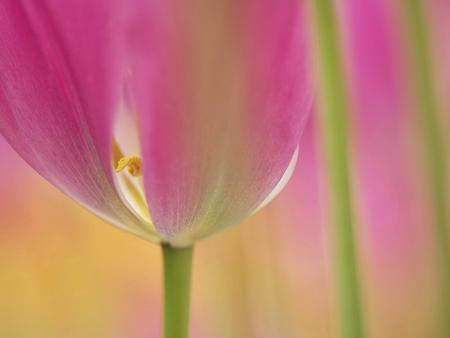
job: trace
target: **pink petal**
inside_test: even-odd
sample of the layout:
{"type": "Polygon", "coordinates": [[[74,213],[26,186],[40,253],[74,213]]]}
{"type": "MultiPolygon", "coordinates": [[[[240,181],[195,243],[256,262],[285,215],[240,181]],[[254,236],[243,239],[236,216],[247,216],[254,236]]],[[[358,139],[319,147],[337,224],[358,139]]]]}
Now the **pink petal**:
{"type": "Polygon", "coordinates": [[[136,107],[140,115],[144,168],[144,180],[152,218],[158,230],[174,242],[188,242],[238,222],[255,210],[276,185],[288,166],[299,141],[311,103],[311,94],[305,57],[301,9],[298,0],[275,1],[271,0],[181,1],[154,1],[140,2],[135,13],[129,13],[131,18],[127,37],[130,67],[129,81],[132,85],[136,107]]]}
{"type": "Polygon", "coordinates": [[[131,231],[146,236],[138,226],[135,218],[120,201],[108,175],[111,165],[111,145],[112,113],[117,105],[118,91],[118,70],[113,40],[114,33],[111,10],[114,6],[110,1],[30,1],[5,0],[0,2],[0,51],[0,131],[20,155],[44,177],[64,192],[115,224],[129,226],[131,231]]]}

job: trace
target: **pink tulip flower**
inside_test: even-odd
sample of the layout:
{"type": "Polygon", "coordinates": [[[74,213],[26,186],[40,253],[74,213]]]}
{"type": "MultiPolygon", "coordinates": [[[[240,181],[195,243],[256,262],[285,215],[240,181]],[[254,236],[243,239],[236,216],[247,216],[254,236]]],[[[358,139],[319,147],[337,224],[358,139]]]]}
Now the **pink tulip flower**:
{"type": "Polygon", "coordinates": [[[180,1],[142,0],[42,0],[2,0],[0,8],[0,132],[25,161],[56,187],[110,223],[154,242],[163,242],[182,247],[239,222],[272,199],[287,181],[296,162],[299,141],[311,104],[312,93],[306,64],[303,20],[300,1],[244,0],[211,1],[203,0],[180,1]]]}

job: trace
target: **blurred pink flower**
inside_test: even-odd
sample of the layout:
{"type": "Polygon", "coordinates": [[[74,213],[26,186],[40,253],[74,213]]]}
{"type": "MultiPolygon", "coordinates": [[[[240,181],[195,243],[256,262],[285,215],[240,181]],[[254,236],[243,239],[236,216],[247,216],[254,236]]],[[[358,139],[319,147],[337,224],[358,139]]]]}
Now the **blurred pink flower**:
{"type": "MultiPolygon", "coordinates": [[[[365,316],[367,321],[368,335],[375,337],[416,337],[433,336],[433,316],[436,317],[437,307],[433,251],[435,243],[430,235],[432,220],[429,197],[425,192],[427,182],[421,171],[421,158],[418,136],[414,131],[414,108],[407,76],[409,56],[398,7],[388,0],[361,1],[347,0],[339,3],[346,60],[352,107],[352,148],[351,177],[354,190],[354,204],[356,220],[356,240],[358,248],[365,316]]],[[[333,286],[330,292],[330,302],[318,305],[322,295],[318,290],[326,290],[328,280],[324,271],[335,273],[335,267],[328,264],[334,260],[333,250],[321,251],[323,247],[320,229],[326,227],[326,235],[331,239],[332,233],[328,227],[328,208],[322,155],[313,141],[318,135],[304,135],[299,157],[300,163],[292,178],[290,186],[274,205],[278,208],[277,221],[280,225],[276,236],[283,235],[283,229],[288,228],[282,240],[283,250],[289,252],[280,264],[290,264],[289,271],[298,276],[296,293],[310,315],[316,309],[319,326],[306,332],[308,316],[304,315],[298,320],[304,322],[302,334],[323,337],[336,337],[337,299],[333,286]],[[326,316],[329,310],[333,316],[332,320],[326,316]],[[322,260],[323,253],[328,256],[322,260]]],[[[429,7],[441,15],[439,37],[449,35],[442,26],[450,27],[445,6],[438,10],[429,7]]],[[[449,45],[441,43],[438,47],[447,51],[449,45]]],[[[450,70],[443,67],[442,72],[450,70]]],[[[446,65],[441,61],[437,65],[446,65]]],[[[332,249],[332,240],[328,245],[332,249]]]]}
{"type": "Polygon", "coordinates": [[[295,164],[298,144],[311,103],[311,92],[305,58],[302,14],[297,0],[282,1],[258,0],[212,2],[204,0],[178,1],[60,0],[32,1],[4,0],[0,5],[1,47],[0,66],[0,131],[17,152],[41,175],[64,192],[112,224],[155,242],[164,241],[177,246],[184,246],[240,221],[271,199],[287,180],[295,164]]]}
{"type": "Polygon", "coordinates": [[[397,6],[387,0],[364,2],[356,0],[346,0],[344,11],[346,46],[350,71],[352,100],[354,111],[354,176],[356,202],[355,206],[358,218],[362,272],[366,293],[365,300],[367,320],[374,336],[422,337],[430,331],[427,307],[430,303],[430,289],[425,289],[432,281],[430,266],[430,238],[426,236],[427,226],[431,221],[427,198],[421,187],[425,181],[418,166],[421,161],[417,134],[413,130],[414,114],[411,106],[410,87],[407,81],[408,50],[397,6]]]}

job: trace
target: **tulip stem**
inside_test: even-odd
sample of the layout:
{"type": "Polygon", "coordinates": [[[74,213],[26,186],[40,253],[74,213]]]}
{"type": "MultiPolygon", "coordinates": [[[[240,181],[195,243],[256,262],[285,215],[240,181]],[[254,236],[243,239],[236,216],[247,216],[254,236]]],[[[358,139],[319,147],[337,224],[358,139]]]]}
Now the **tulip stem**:
{"type": "Polygon", "coordinates": [[[193,247],[177,249],[163,243],[162,247],[164,267],[164,338],[189,338],[189,333],[190,294],[193,251],[193,247]]]}
{"type": "Polygon", "coordinates": [[[444,139],[439,120],[439,104],[434,83],[432,61],[427,20],[422,0],[405,0],[405,12],[408,17],[410,40],[413,53],[413,64],[417,78],[417,96],[419,108],[419,117],[422,128],[424,146],[429,179],[435,216],[434,224],[435,228],[437,256],[438,260],[441,304],[438,312],[441,317],[440,333],[439,337],[450,337],[450,297],[449,293],[450,279],[450,270],[449,225],[449,218],[447,214],[447,197],[446,193],[447,173],[445,158],[444,139]]]}
{"type": "Polygon", "coordinates": [[[361,302],[355,241],[349,168],[349,127],[348,118],[349,106],[345,77],[343,58],[340,49],[339,28],[333,0],[315,0],[312,5],[315,26],[318,57],[318,73],[320,104],[319,120],[326,163],[326,167],[329,186],[332,229],[331,231],[337,283],[340,320],[340,330],[342,338],[365,338],[365,333],[361,302]]]}

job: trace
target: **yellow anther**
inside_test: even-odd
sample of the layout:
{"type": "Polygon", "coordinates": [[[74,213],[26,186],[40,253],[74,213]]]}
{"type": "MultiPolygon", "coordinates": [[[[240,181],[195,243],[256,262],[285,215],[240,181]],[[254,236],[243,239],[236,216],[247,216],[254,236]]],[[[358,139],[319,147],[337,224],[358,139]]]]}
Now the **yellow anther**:
{"type": "Polygon", "coordinates": [[[128,172],[133,176],[137,177],[142,175],[142,164],[141,159],[139,156],[133,155],[135,156],[128,156],[120,158],[117,163],[115,170],[118,173],[124,170],[124,169],[128,167],[128,172]]]}

